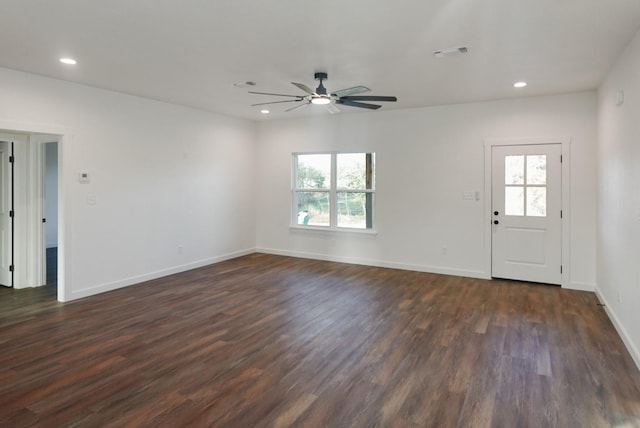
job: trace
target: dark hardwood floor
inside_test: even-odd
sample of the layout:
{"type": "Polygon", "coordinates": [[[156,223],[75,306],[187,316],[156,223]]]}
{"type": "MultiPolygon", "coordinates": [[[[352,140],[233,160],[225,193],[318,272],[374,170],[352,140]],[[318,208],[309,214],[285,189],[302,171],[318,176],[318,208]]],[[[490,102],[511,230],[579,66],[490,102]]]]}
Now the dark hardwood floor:
{"type": "Polygon", "coordinates": [[[158,427],[209,426],[240,427],[635,427],[640,426],[640,374],[593,293],[498,280],[490,281],[255,254],[66,304],[57,303],[54,295],[41,290],[0,290],[0,426],[158,427]]]}

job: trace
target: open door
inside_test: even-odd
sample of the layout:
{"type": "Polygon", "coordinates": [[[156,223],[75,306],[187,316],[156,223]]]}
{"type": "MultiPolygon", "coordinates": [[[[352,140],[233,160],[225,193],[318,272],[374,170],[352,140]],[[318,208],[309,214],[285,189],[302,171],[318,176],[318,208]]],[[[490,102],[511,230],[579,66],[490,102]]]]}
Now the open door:
{"type": "Polygon", "coordinates": [[[13,287],[13,232],[14,226],[13,222],[14,218],[13,211],[13,144],[5,141],[0,141],[0,286],[13,287]]]}

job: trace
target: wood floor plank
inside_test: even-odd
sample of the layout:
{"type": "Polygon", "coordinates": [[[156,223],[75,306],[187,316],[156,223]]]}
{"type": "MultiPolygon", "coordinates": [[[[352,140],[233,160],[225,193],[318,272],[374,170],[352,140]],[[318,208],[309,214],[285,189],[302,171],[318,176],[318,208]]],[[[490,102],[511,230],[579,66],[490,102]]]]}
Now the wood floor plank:
{"type": "Polygon", "coordinates": [[[506,280],[483,280],[259,254],[254,254],[65,304],[55,302],[55,289],[0,291],[0,426],[23,427],[171,426],[274,427],[640,427],[640,374],[594,294],[506,280]]]}

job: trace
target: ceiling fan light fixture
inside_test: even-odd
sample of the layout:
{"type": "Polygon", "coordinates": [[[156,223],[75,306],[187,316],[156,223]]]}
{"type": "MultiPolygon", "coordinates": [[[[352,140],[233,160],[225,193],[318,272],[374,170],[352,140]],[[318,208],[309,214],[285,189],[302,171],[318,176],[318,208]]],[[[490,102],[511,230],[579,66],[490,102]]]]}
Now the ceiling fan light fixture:
{"type": "Polygon", "coordinates": [[[331,97],[327,95],[320,95],[322,96],[314,97],[311,99],[311,103],[318,105],[326,105],[330,103],[331,101],[331,97]]]}
{"type": "Polygon", "coordinates": [[[314,76],[320,83],[315,91],[306,85],[301,83],[291,82],[291,84],[305,93],[305,95],[297,95],[249,91],[250,94],[256,94],[290,98],[285,100],[281,100],[251,104],[251,106],[259,106],[284,103],[294,103],[298,104],[284,111],[289,112],[305,106],[309,104],[324,105],[329,113],[336,113],[340,111],[336,104],[359,108],[363,108],[371,110],[376,110],[382,107],[382,105],[366,103],[371,101],[396,102],[397,98],[394,96],[366,96],[357,95],[371,90],[364,86],[358,86],[344,89],[329,93],[323,84],[323,80],[327,80],[327,73],[321,72],[317,72],[314,76]]]}

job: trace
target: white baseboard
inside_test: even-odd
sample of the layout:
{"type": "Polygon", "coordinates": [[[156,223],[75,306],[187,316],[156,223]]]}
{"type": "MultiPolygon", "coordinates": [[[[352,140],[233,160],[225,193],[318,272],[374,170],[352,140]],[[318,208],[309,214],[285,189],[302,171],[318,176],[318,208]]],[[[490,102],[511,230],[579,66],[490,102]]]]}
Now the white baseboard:
{"type": "Polygon", "coordinates": [[[132,277],[71,292],[69,297],[64,301],[70,301],[114,290],[147,281],[194,269],[238,257],[254,253],[257,251],[253,248],[234,252],[181,265],[145,274],[132,277]]]}
{"type": "Polygon", "coordinates": [[[408,264],[404,263],[365,259],[306,252],[272,249],[273,248],[256,248],[256,252],[277,255],[318,260],[361,265],[405,270],[440,274],[483,279],[490,279],[489,275],[482,271],[467,270],[425,265],[408,264]]]}
{"type": "Polygon", "coordinates": [[[567,286],[563,287],[565,289],[581,291],[594,292],[596,288],[594,284],[571,281],[567,286]]]}
{"type": "Polygon", "coordinates": [[[640,353],[627,331],[610,305],[596,286],[595,289],[595,293],[600,303],[604,305],[605,312],[611,321],[626,347],[637,367],[640,371],[640,353]]]}

